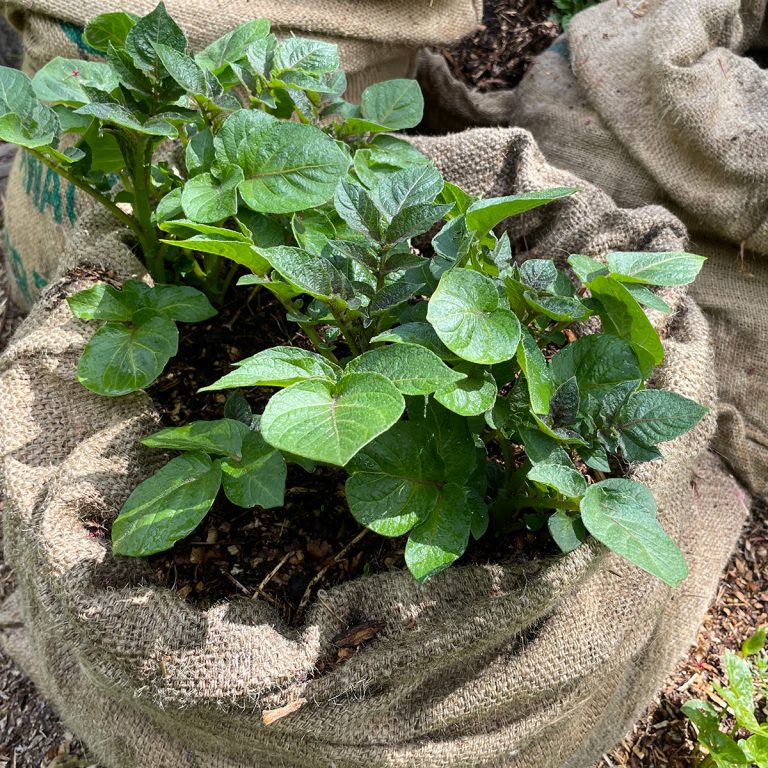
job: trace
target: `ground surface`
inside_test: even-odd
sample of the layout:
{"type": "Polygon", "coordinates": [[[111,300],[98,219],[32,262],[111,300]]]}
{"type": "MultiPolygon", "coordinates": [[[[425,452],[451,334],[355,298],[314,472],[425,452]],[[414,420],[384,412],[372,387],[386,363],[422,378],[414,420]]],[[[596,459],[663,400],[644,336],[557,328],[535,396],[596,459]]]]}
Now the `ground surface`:
{"type": "MultiPolygon", "coordinates": [[[[708,698],[712,693],[712,680],[723,680],[719,661],[725,648],[735,648],[756,628],[767,623],[765,596],[768,591],[768,508],[757,508],[721,581],[715,603],[705,619],[695,645],[687,658],[683,660],[647,712],[616,751],[604,757],[598,768],[681,768],[692,766],[692,731],[680,714],[679,705],[689,697],[708,698]]],[[[484,27],[472,38],[444,52],[455,73],[470,84],[488,89],[512,86],[521,78],[531,59],[551,42],[559,30],[548,18],[552,3],[529,0],[491,0],[487,5],[484,27]]],[[[66,729],[30,683],[9,659],[0,654],[0,768],[86,768],[92,765],[81,746],[66,729]]],[[[0,602],[13,589],[13,573],[3,564],[0,546],[0,602]]],[[[16,321],[7,319],[0,340],[0,349],[16,321]]],[[[4,32],[0,27],[0,50],[4,32]]],[[[232,563],[223,563],[231,573],[232,563]]],[[[217,569],[220,563],[210,560],[217,569]]],[[[286,589],[292,590],[287,578],[286,589]]]]}

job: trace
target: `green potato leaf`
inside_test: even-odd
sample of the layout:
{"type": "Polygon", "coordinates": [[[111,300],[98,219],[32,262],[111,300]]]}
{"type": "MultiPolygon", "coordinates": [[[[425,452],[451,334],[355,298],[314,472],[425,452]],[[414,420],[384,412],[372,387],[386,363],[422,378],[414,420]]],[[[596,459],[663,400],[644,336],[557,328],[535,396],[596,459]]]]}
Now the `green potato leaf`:
{"type": "Polygon", "coordinates": [[[260,253],[284,279],[301,291],[317,298],[327,300],[335,297],[347,300],[354,297],[354,291],[347,278],[330,261],[315,256],[301,249],[287,246],[258,249],[260,253]]]}
{"type": "Polygon", "coordinates": [[[83,39],[92,48],[106,53],[111,45],[118,49],[124,47],[127,36],[140,18],[134,14],[120,11],[101,14],[89,20],[84,28],[83,39]]]}
{"type": "Polygon", "coordinates": [[[521,343],[517,350],[516,359],[527,381],[532,411],[538,414],[549,414],[550,402],[554,389],[554,385],[551,373],[546,360],[542,352],[528,328],[524,326],[521,329],[521,343]]]}
{"type": "Polygon", "coordinates": [[[547,520],[548,529],[553,539],[564,554],[575,550],[586,540],[586,530],[582,521],[578,515],[569,514],[562,510],[557,510],[547,520]]]}
{"type": "Polygon", "coordinates": [[[392,328],[379,334],[371,339],[372,343],[387,342],[395,343],[416,344],[426,348],[444,360],[453,360],[457,359],[456,355],[449,350],[440,339],[434,329],[429,323],[421,322],[409,322],[392,328]]]}
{"type": "Polygon", "coordinates": [[[469,540],[474,508],[478,503],[467,489],[452,483],[443,486],[435,505],[426,520],[411,531],[405,548],[405,559],[409,570],[417,580],[423,581],[448,567],[465,552],[469,540]]]}
{"type": "Polygon", "coordinates": [[[381,223],[381,216],[373,200],[367,190],[359,184],[346,180],[342,180],[336,189],[334,197],[334,206],[337,213],[353,231],[363,233],[375,241],[380,241],[382,236],[381,223]]]}
{"type": "Polygon", "coordinates": [[[127,291],[129,297],[134,286],[138,285],[147,288],[141,294],[141,302],[142,306],[156,311],[169,319],[181,322],[190,323],[201,322],[215,315],[216,311],[207,298],[202,292],[190,286],[169,285],[157,284],[151,288],[140,281],[128,281],[124,286],[124,295],[127,291]]]}
{"type": "Polygon", "coordinates": [[[102,63],[56,57],[36,72],[32,82],[32,86],[36,95],[40,100],[52,103],[79,106],[89,103],[92,99],[84,90],[83,86],[108,94],[119,86],[118,78],[110,66],[102,63]]]}
{"type": "Polygon", "coordinates": [[[326,380],[309,380],[294,384],[274,395],[266,406],[261,422],[262,434],[270,445],[296,455],[343,467],[362,448],[398,421],[405,407],[403,396],[389,380],[377,373],[347,373],[335,384],[326,380]]]}
{"type": "Polygon", "coordinates": [[[579,390],[576,378],[572,377],[564,382],[555,390],[550,401],[549,418],[551,424],[557,427],[570,427],[576,422],[580,406],[580,399],[579,390]]]}
{"type": "Polygon", "coordinates": [[[557,269],[552,261],[544,259],[528,259],[520,267],[520,281],[537,292],[545,291],[550,291],[553,287],[558,276],[557,269]]]}
{"type": "Polygon", "coordinates": [[[421,90],[416,80],[397,79],[373,84],[365,89],[361,98],[361,113],[364,120],[372,125],[362,130],[383,131],[397,131],[414,127],[420,123],[423,116],[424,102],[421,90]]]}
{"type": "Polygon", "coordinates": [[[601,319],[604,333],[618,337],[629,342],[637,356],[643,378],[647,378],[655,367],[664,360],[664,351],[658,335],[647,316],[624,286],[613,278],[599,275],[588,284],[594,298],[598,304],[598,313],[601,319]]]}
{"type": "Polygon", "coordinates": [[[153,310],[145,309],[134,314],[132,324],[108,322],[98,329],[86,347],[78,363],[77,376],[81,384],[91,391],[107,396],[118,396],[144,389],[159,376],[172,356],[176,354],[178,346],[178,332],[174,322],[153,310]]]}
{"type": "Polygon", "coordinates": [[[185,152],[186,169],[190,178],[206,172],[213,165],[215,157],[215,148],[213,136],[209,128],[207,128],[194,134],[188,142],[185,152]]]}
{"type": "Polygon", "coordinates": [[[239,421],[225,418],[213,421],[197,421],[183,426],[167,428],[141,439],[142,444],[153,448],[193,452],[197,451],[208,454],[226,456],[236,460],[241,458],[243,441],[249,432],[248,426],[239,421]]]}
{"type": "Polygon", "coordinates": [[[556,439],[545,433],[527,426],[520,426],[518,430],[528,458],[533,465],[544,464],[558,464],[572,468],[572,463],[569,456],[556,439]]]}
{"type": "Polygon", "coordinates": [[[189,453],[173,459],[133,491],[121,509],[113,525],[112,534],[113,550],[116,554],[136,557],[145,556],[171,548],[175,542],[189,535],[199,524],[211,508],[221,484],[221,466],[219,461],[212,462],[209,457],[201,453],[189,453]]]}
{"type": "Polygon", "coordinates": [[[270,30],[270,22],[265,19],[254,19],[248,21],[216,40],[194,58],[200,66],[217,75],[223,72],[230,63],[237,63],[246,58],[248,48],[255,43],[264,42],[269,34],[270,30]]]}
{"type": "Polygon", "coordinates": [[[92,102],[84,105],[75,110],[75,114],[92,116],[103,122],[133,131],[140,134],[176,138],[179,132],[170,122],[157,118],[150,118],[143,122],[135,115],[123,106],[115,102],[92,102]]]}
{"type": "Polygon", "coordinates": [[[112,286],[105,283],[99,283],[89,288],[67,297],[68,304],[73,314],[80,319],[91,320],[130,321],[136,308],[124,297],[122,293],[112,286]]]}
{"type": "Polygon", "coordinates": [[[606,546],[629,561],[673,587],[677,585],[687,577],[688,571],[684,558],[678,547],[663,529],[656,518],[656,503],[650,491],[643,485],[634,481],[616,478],[604,480],[589,487],[580,504],[582,519],[588,532],[606,546]]]}
{"type": "Polygon", "coordinates": [[[318,354],[294,347],[276,346],[258,353],[237,363],[236,370],[224,376],[213,384],[203,388],[199,391],[210,391],[233,388],[260,386],[286,387],[310,379],[324,379],[332,383],[336,381],[340,373],[340,369],[318,354]]]}
{"type": "Polygon", "coordinates": [[[636,301],[641,305],[658,311],[667,314],[671,313],[671,307],[654,293],[643,285],[636,283],[625,283],[624,286],[636,301]]]}
{"type": "Polygon", "coordinates": [[[686,252],[638,253],[630,252],[608,253],[607,261],[610,272],[620,282],[648,284],[658,286],[678,286],[693,283],[707,258],[686,252]]]}
{"type": "Polygon", "coordinates": [[[155,44],[163,44],[181,53],[185,51],[187,44],[187,40],[183,32],[173,19],[167,13],[164,3],[160,2],[152,12],[137,21],[127,34],[125,40],[125,50],[131,57],[133,63],[136,67],[149,73],[159,78],[163,73],[162,62],[155,48],[155,44]]]}
{"type": "Polygon", "coordinates": [[[452,205],[426,204],[418,204],[400,210],[392,219],[387,229],[385,238],[387,243],[393,244],[409,240],[421,234],[428,232],[434,224],[441,220],[451,209],[452,205]]]}
{"type": "Polygon", "coordinates": [[[41,104],[36,98],[31,81],[27,75],[15,69],[0,67],[0,140],[30,149],[51,145],[59,134],[60,127],[58,118],[53,110],[41,104]]]}
{"type": "Polygon", "coordinates": [[[669,441],[691,430],[707,414],[707,409],[695,402],[676,393],[664,390],[645,389],[633,393],[629,396],[612,425],[622,436],[626,436],[633,442],[645,447],[652,447],[661,442],[669,441]]]}
{"type": "Polygon", "coordinates": [[[576,378],[581,396],[585,399],[589,394],[601,398],[617,385],[629,380],[640,380],[642,376],[637,359],[629,342],[614,336],[603,334],[595,334],[582,337],[558,351],[551,359],[551,370],[554,381],[558,386],[572,377],[576,378]]]}
{"type": "Polygon", "coordinates": [[[539,297],[527,290],[523,295],[525,303],[536,312],[558,322],[574,322],[587,319],[592,314],[591,310],[576,298],[561,296],[547,296],[539,297]]]}
{"type": "Polygon", "coordinates": [[[584,284],[588,284],[595,277],[599,275],[609,275],[609,270],[606,264],[590,257],[578,254],[569,255],[568,262],[574,273],[584,284]]]}
{"type": "Polygon", "coordinates": [[[568,498],[579,499],[583,497],[587,490],[587,484],[583,475],[572,467],[554,463],[537,463],[528,473],[527,478],[536,483],[551,489],[568,498]]]}
{"type": "Polygon", "coordinates": [[[227,236],[222,236],[214,234],[194,236],[183,240],[160,240],[164,243],[174,247],[189,249],[198,252],[219,255],[246,267],[257,275],[265,275],[270,271],[271,265],[261,254],[257,248],[250,242],[233,238],[231,230],[227,236]]]}
{"type": "Polygon", "coordinates": [[[371,350],[351,360],[346,368],[346,373],[359,372],[376,372],[388,378],[398,389],[401,393],[408,395],[426,395],[449,387],[453,384],[467,378],[465,374],[451,369],[435,354],[422,346],[405,343],[400,343],[371,350]]]}
{"type": "Polygon", "coordinates": [[[466,225],[469,230],[482,236],[488,233],[497,225],[505,219],[559,199],[572,195],[578,191],[576,188],[554,188],[535,192],[523,193],[506,197],[482,199],[475,202],[467,209],[466,218],[466,225]]]}
{"type": "Polygon", "coordinates": [[[483,364],[501,363],[514,357],[521,339],[521,326],[516,316],[504,306],[495,284],[491,279],[477,272],[459,268],[455,268],[443,274],[437,289],[429,301],[427,318],[441,340],[451,351],[468,361],[483,364]]]}
{"type": "Polygon", "coordinates": [[[222,95],[223,91],[221,84],[212,73],[200,67],[194,59],[170,46],[159,43],[153,43],[153,47],[163,66],[172,79],[189,94],[214,99],[222,95]]]}
{"type": "MultiPolygon", "coordinates": [[[[299,123],[283,122],[258,125],[251,140],[246,136],[237,146],[233,156],[228,152],[230,161],[241,167],[245,177],[239,188],[243,201],[252,210],[265,213],[289,213],[321,205],[332,198],[340,178],[344,176],[349,165],[349,157],[334,140],[317,128],[299,123]]],[[[228,120],[240,119],[237,112],[228,120]]]]}
{"type": "MultiPolygon", "coordinates": [[[[391,219],[404,209],[422,204],[432,203],[442,191],[444,182],[440,173],[431,165],[419,165],[405,168],[386,175],[379,181],[373,192],[373,198],[378,209],[384,214],[391,219]]],[[[453,206],[449,201],[448,205],[453,206]]]]}
{"type": "Polygon", "coordinates": [[[289,70],[297,70],[312,74],[321,74],[333,72],[339,68],[340,63],[337,45],[326,42],[295,37],[289,37],[278,44],[275,53],[275,66],[278,71],[289,70]]]}
{"type": "Polygon", "coordinates": [[[281,453],[268,444],[258,432],[248,431],[242,443],[242,457],[238,460],[229,458],[222,460],[222,486],[227,497],[232,503],[244,508],[260,507],[267,509],[283,506],[287,472],[286,463],[281,453]]]}
{"type": "Polygon", "coordinates": [[[211,173],[202,173],[191,178],[183,187],[181,201],[185,216],[194,221],[202,223],[214,223],[236,215],[238,207],[237,190],[244,178],[242,170],[236,166],[231,166],[223,179],[216,179],[211,173]]]}
{"type": "Polygon", "coordinates": [[[480,415],[493,408],[497,394],[497,387],[496,382],[491,372],[477,367],[472,366],[464,369],[469,373],[461,379],[454,381],[434,393],[435,400],[449,410],[463,416],[475,416],[480,415]]]}
{"type": "Polygon", "coordinates": [[[351,513],[359,523],[381,535],[393,537],[403,535],[425,520],[437,504],[444,473],[442,462],[430,444],[430,437],[423,425],[412,422],[399,422],[359,452],[346,468],[351,473],[346,483],[346,494],[351,513]]]}

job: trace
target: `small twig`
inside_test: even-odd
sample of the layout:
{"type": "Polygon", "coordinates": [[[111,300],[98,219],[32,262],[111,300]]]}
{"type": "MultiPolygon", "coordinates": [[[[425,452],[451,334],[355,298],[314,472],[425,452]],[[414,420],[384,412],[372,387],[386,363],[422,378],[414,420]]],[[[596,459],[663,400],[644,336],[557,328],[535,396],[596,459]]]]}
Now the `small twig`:
{"type": "Polygon", "coordinates": [[[336,564],[341,561],[350,549],[354,546],[368,533],[369,529],[364,529],[337,554],[332,562],[322,568],[313,578],[308,584],[302,597],[296,612],[296,621],[300,617],[309,600],[313,590],[316,585],[325,575],[332,565],[336,564]]]}
{"type": "Polygon", "coordinates": [[[361,531],[356,537],[339,552],[334,559],[335,564],[336,563],[340,562],[351,548],[358,543],[361,539],[365,537],[370,530],[366,528],[361,531]]]}
{"type": "Polygon", "coordinates": [[[262,593],[264,589],[269,582],[279,571],[285,564],[291,556],[296,553],[292,551],[287,553],[266,577],[262,581],[258,587],[256,592],[252,597],[253,600],[257,593],[262,593]]]}
{"type": "Polygon", "coordinates": [[[344,621],[340,615],[337,612],[318,594],[317,598],[319,603],[331,614],[335,617],[340,624],[344,624],[344,621]]]}
{"type": "Polygon", "coordinates": [[[250,598],[252,597],[252,592],[240,582],[230,573],[223,568],[220,568],[220,572],[235,586],[243,592],[250,598]]]}
{"type": "Polygon", "coordinates": [[[301,698],[297,700],[277,709],[265,710],[262,713],[262,721],[265,726],[268,726],[280,719],[295,712],[305,704],[307,703],[307,698],[301,698]]]}

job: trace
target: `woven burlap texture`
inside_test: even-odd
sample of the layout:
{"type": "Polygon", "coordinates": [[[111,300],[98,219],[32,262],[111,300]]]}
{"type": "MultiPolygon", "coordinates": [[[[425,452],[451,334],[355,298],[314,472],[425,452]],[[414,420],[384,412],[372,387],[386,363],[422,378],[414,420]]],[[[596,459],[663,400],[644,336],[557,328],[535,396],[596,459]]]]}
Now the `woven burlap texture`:
{"type": "Polygon", "coordinates": [[[576,15],[567,34],[537,59],[518,89],[480,95],[452,79],[441,58],[427,54],[420,63],[420,79],[430,102],[430,124],[434,129],[471,125],[515,125],[531,130],[549,161],[600,186],[626,207],[660,203],[676,213],[690,229],[689,249],[707,255],[710,260],[691,291],[712,325],[719,382],[720,420],[715,446],[754,493],[768,493],[768,315],[764,310],[768,299],[768,72],[757,63],[766,56],[766,0],[650,0],[641,4],[605,2],[576,15]]]}
{"type": "MultiPolygon", "coordinates": [[[[187,33],[192,50],[197,51],[249,18],[269,17],[276,33],[282,37],[293,33],[331,41],[339,46],[342,67],[348,74],[347,99],[358,101],[363,90],[372,83],[415,75],[418,50],[422,46],[454,42],[472,31],[482,18],[482,0],[293,0],[277,3],[266,0],[239,0],[213,4],[208,0],[169,0],[166,7],[187,33]]],[[[48,280],[74,222],[94,203],[90,197],[59,177],[23,151],[16,159],[9,182],[4,249],[11,267],[11,299],[17,308],[28,311],[48,280]]],[[[24,69],[30,76],[55,57],[101,59],[83,40],[80,31],[87,20],[100,13],[123,10],[145,15],[157,4],[152,0],[126,0],[122,2],[95,0],[0,0],[0,10],[5,12],[21,32],[24,51],[24,69]]]]}
{"type": "MultiPolygon", "coordinates": [[[[118,231],[91,213],[76,228],[57,280],[44,294],[0,360],[0,437],[3,447],[5,556],[17,572],[19,590],[7,607],[3,641],[106,768],[356,768],[585,767],[621,737],[692,639],[746,514],[736,485],[706,452],[715,417],[709,414],[693,432],[664,446],[666,461],[631,469],[631,476],[648,484],[657,498],[661,521],[684,549],[692,574],[676,591],[592,543],[553,561],[455,566],[421,586],[406,572],[381,573],[322,592],[311,603],[302,626],[286,627],[269,603],[238,598],[202,612],[185,603],[172,590],[156,586],[145,561],[112,556],[108,541],[87,536],[83,519],[111,519],[132,489],[156,467],[160,457],[138,444],[139,437],[157,428],[158,420],[145,394],[115,399],[97,397],[77,384],[74,367],[94,325],[73,318],[64,299],[106,271],[119,280],[141,271],[118,231]],[[315,676],[318,662],[333,650],[332,640],[345,626],[372,619],[385,623],[384,635],[334,671],[315,676]],[[267,727],[260,712],[306,698],[299,710],[267,727]],[[23,616],[24,629],[12,627],[23,616]]],[[[575,249],[598,256],[610,248],[672,247],[681,238],[681,224],[660,208],[624,213],[605,194],[546,164],[527,132],[514,130],[485,130],[419,142],[453,180],[487,194],[576,184],[581,194],[529,216],[518,229],[536,254],[540,245],[560,256],[575,249]]],[[[667,357],[655,383],[713,407],[715,398],[707,327],[699,310],[681,291],[668,292],[675,316],[665,327],[667,357]]]]}

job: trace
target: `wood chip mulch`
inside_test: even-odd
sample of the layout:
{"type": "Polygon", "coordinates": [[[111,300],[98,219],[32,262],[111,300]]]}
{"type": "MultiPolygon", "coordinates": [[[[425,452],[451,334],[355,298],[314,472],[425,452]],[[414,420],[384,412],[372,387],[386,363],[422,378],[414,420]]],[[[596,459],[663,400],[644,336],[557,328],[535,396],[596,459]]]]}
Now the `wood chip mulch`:
{"type": "Polygon", "coordinates": [[[738,547],[721,579],[716,598],[699,631],[696,642],[686,659],[682,661],[642,718],[614,752],[605,756],[596,768],[686,768],[695,765],[693,754],[696,742],[695,731],[679,710],[685,701],[695,698],[709,700],[718,708],[723,704],[712,687],[713,682],[725,683],[721,660],[726,649],[738,650],[745,639],[760,627],[768,626],[768,505],[765,501],[756,505],[740,540],[738,547]]]}
{"type": "Polygon", "coordinates": [[[485,0],[483,23],[473,35],[450,47],[440,50],[455,76],[467,84],[483,91],[512,87],[520,81],[535,57],[550,45],[560,33],[559,25],[550,18],[553,8],[552,0],[485,0]]]}

